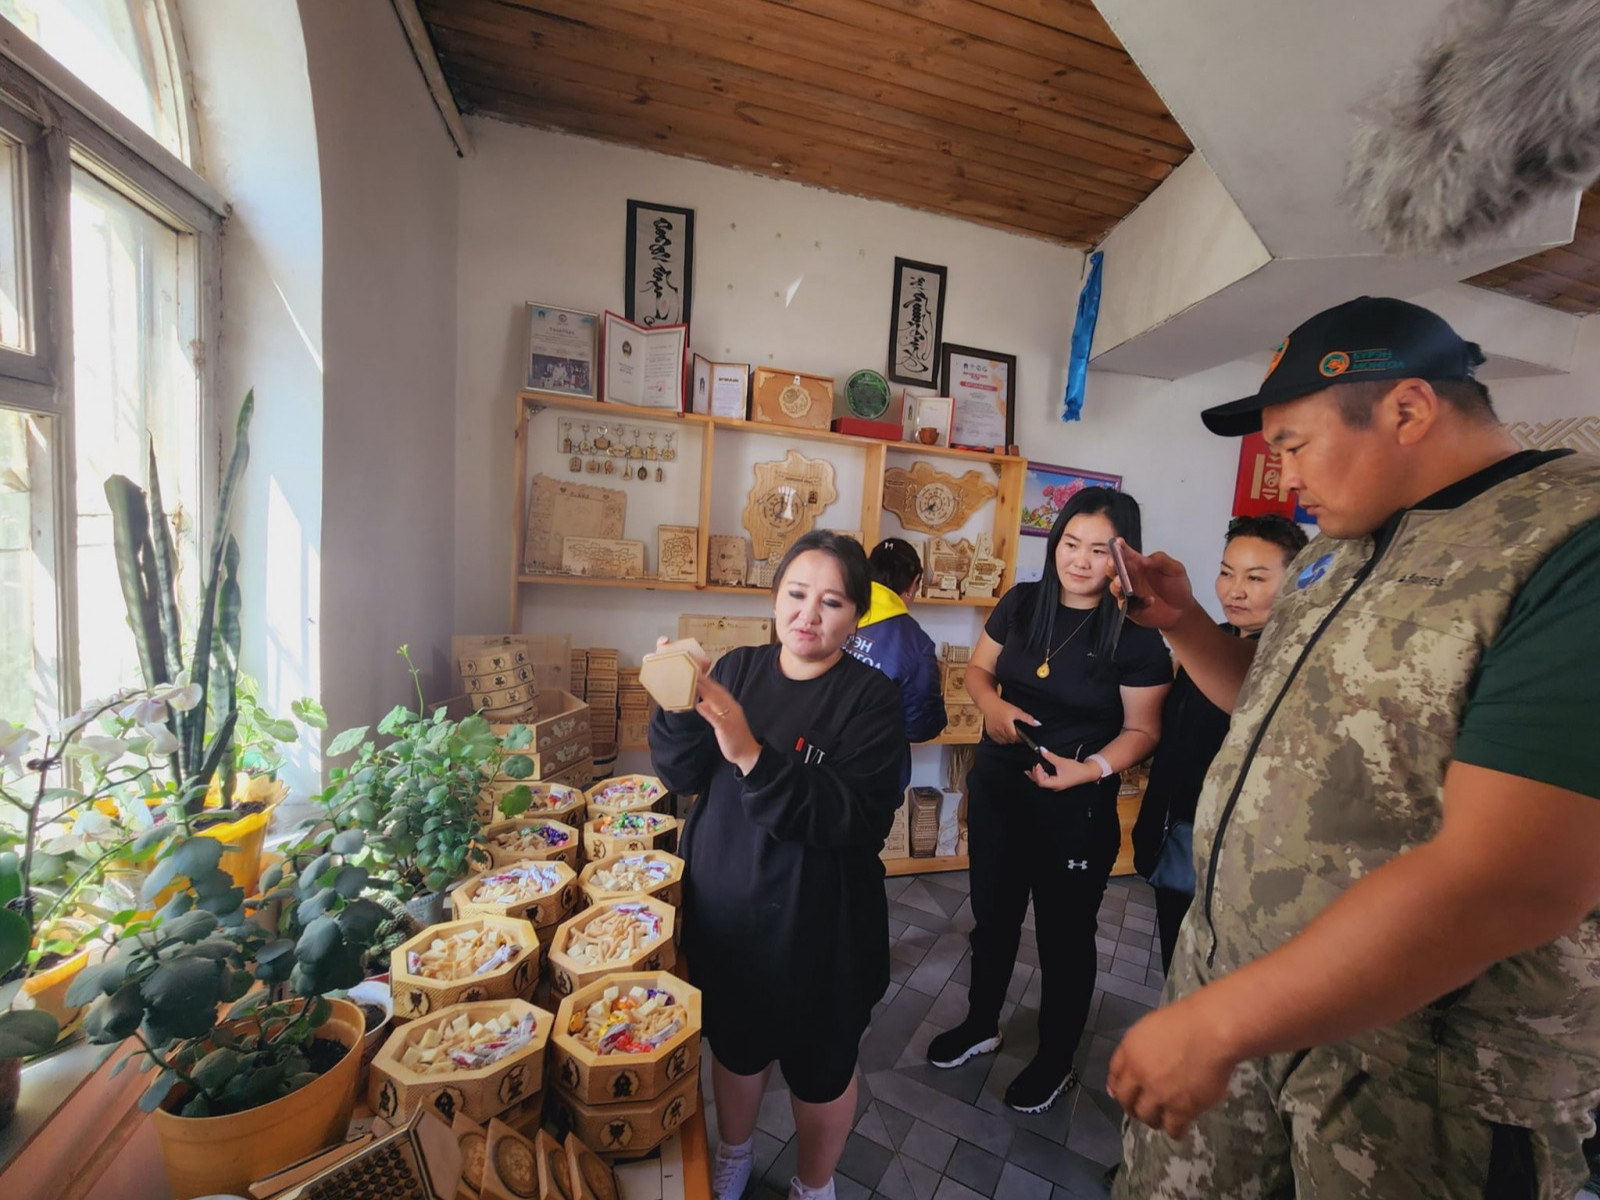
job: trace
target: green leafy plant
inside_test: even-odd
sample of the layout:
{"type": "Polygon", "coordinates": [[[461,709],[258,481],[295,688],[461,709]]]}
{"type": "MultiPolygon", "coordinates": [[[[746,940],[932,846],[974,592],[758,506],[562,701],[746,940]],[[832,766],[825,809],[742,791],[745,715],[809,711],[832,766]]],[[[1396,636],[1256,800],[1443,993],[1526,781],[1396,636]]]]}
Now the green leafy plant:
{"type": "Polygon", "coordinates": [[[334,1065],[345,1051],[316,1045],[315,1032],[329,1017],[328,993],[356,985],[363,977],[366,952],[389,914],[366,895],[369,873],[347,861],[364,848],[361,833],[326,830],[296,847],[285,866],[271,868],[263,878],[264,896],[248,917],[220,863],[222,846],[211,838],[191,837],[176,841],[145,883],[145,899],[152,899],[178,877],[188,882],[147,925],[123,938],[103,963],[85,969],[67,993],[68,1004],[92,1003],[83,1025],[90,1042],[110,1045],[131,1038],[137,1046],[115,1070],[139,1060],[142,1070],[159,1072],[139,1102],[143,1111],[152,1111],[181,1089],[173,1110],[186,1117],[216,1116],[248,1110],[294,1092],[334,1065]],[[232,1003],[224,1020],[217,1019],[219,1005],[232,1003]]]}
{"type": "Polygon", "coordinates": [[[177,744],[169,764],[181,801],[192,816],[202,810],[208,785],[220,766],[232,762],[232,741],[237,718],[237,665],[242,635],[240,621],[241,595],[238,581],[239,547],[229,528],[235,491],[249,459],[248,430],[254,407],[253,391],[246,395],[236,425],[234,447],[220,485],[208,562],[204,572],[195,640],[186,665],[177,598],[178,561],[162,499],[154,448],[149,451],[149,493],[123,475],[112,476],[104,485],[113,520],[113,534],[118,573],[146,684],[153,689],[182,678],[191,679],[207,702],[170,715],[167,725],[177,744]],[[219,715],[215,729],[207,729],[211,711],[219,715]]]}
{"type": "Polygon", "coordinates": [[[319,703],[309,698],[302,698],[291,703],[292,719],[275,716],[260,703],[260,684],[252,675],[241,672],[236,675],[235,690],[238,715],[234,729],[233,744],[234,768],[254,776],[274,776],[286,760],[282,747],[292,745],[298,740],[300,731],[296,723],[318,730],[327,729],[326,714],[319,703]]]}
{"type": "Polygon", "coordinates": [[[449,719],[444,707],[428,712],[418,672],[405,645],[398,652],[406,662],[417,691],[417,709],[397,705],[377,726],[377,733],[389,740],[383,745],[368,737],[367,725],[340,733],[325,749],[330,758],[356,752],[353,762],[330,772],[330,786],[318,798],[336,830],[368,830],[362,863],[391,884],[402,899],[423,891],[440,892],[464,872],[478,830],[477,801],[484,784],[499,770],[515,778],[527,778],[534,768],[527,755],[507,754],[485,718],[475,714],[458,722],[449,719]]]}

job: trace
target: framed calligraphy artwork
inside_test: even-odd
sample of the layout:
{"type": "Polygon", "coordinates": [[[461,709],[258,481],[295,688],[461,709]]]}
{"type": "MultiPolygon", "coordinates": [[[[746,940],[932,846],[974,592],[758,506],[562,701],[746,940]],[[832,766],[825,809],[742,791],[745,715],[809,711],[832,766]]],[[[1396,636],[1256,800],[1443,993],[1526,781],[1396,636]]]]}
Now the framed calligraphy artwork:
{"type": "Polygon", "coordinates": [[[888,376],[897,383],[937,388],[938,378],[947,268],[896,257],[888,355],[888,376]]]}
{"type": "Polygon", "coordinates": [[[625,270],[625,317],[645,327],[689,323],[692,299],[694,210],[629,199],[628,203],[625,270]]]}

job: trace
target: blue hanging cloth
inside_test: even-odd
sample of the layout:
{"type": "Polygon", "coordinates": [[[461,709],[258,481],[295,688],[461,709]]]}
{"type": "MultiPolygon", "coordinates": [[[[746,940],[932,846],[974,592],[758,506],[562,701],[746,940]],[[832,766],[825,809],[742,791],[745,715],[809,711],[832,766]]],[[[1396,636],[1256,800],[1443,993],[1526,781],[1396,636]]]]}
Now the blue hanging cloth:
{"type": "Polygon", "coordinates": [[[1090,255],[1088,276],[1080,293],[1071,344],[1068,376],[1064,397],[1063,422],[1080,420],[1085,395],[1087,371],[1100,302],[1103,252],[1095,251],[1090,255]]]}

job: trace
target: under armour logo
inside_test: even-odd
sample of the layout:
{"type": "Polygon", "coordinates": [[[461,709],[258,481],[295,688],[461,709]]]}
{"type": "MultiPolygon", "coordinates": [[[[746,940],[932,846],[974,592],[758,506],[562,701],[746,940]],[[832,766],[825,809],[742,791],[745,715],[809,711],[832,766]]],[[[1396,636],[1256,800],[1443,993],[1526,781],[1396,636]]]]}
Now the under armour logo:
{"type": "Polygon", "coordinates": [[[1090,864],[1088,860],[1075,860],[1069,859],[1065,861],[1067,869],[1078,869],[1087,870],[1090,864]]]}

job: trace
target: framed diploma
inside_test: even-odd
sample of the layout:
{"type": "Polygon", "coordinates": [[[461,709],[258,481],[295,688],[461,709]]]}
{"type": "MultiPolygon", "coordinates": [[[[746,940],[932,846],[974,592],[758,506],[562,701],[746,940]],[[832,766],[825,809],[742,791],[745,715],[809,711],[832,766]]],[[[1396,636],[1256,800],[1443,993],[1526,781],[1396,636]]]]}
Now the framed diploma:
{"type": "Polygon", "coordinates": [[[750,368],[748,364],[715,363],[695,353],[693,360],[691,391],[691,411],[700,414],[737,419],[748,419],[748,407],[750,368]]]}
{"type": "Polygon", "coordinates": [[[603,335],[604,363],[602,401],[680,412],[683,410],[688,327],[682,324],[645,328],[608,311],[604,315],[603,335]]]}
{"type": "Polygon", "coordinates": [[[895,262],[888,359],[888,378],[898,383],[934,388],[937,384],[947,268],[896,257],[895,262]]]}
{"type": "Polygon", "coordinates": [[[953,405],[949,442],[952,447],[1004,454],[1014,441],[1014,406],[1016,358],[1012,355],[945,343],[941,351],[941,376],[944,388],[953,405]]]}
{"type": "Polygon", "coordinates": [[[694,210],[629,199],[627,206],[625,304],[626,318],[646,327],[689,323],[692,297],[694,210]]]}
{"type": "Polygon", "coordinates": [[[596,398],[597,379],[596,358],[598,319],[596,314],[531,302],[527,306],[529,328],[525,388],[592,399],[596,398]]]}
{"type": "Polygon", "coordinates": [[[905,399],[905,410],[904,423],[907,441],[913,441],[922,445],[946,448],[950,447],[950,432],[953,413],[953,402],[951,398],[940,396],[913,396],[906,394],[905,399]]]}

